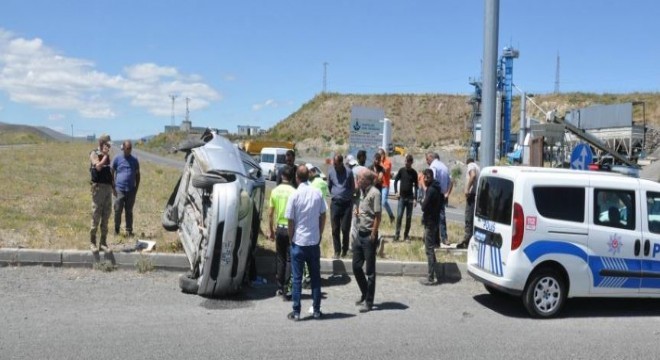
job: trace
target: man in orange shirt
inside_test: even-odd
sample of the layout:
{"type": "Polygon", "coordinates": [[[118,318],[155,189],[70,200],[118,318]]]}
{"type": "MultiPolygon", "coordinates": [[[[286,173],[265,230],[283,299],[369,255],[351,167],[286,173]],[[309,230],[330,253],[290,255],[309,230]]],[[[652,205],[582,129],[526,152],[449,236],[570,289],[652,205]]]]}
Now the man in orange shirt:
{"type": "Polygon", "coordinates": [[[395,219],[394,215],[388,201],[390,183],[392,167],[392,164],[390,160],[387,156],[386,151],[381,147],[378,151],[381,156],[381,165],[384,169],[384,173],[382,182],[381,199],[382,204],[382,208],[386,210],[389,216],[390,222],[393,223],[395,219]]]}

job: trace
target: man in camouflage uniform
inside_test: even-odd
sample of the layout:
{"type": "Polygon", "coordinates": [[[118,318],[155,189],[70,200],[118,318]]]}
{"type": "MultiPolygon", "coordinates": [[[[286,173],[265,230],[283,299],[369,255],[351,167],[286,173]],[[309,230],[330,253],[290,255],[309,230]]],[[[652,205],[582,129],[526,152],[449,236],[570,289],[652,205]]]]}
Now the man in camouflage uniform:
{"type": "Polygon", "coordinates": [[[112,196],[115,191],[114,184],[114,180],[111,171],[111,161],[110,154],[111,140],[109,135],[104,134],[99,137],[99,147],[91,152],[89,156],[90,160],[91,189],[92,201],[92,219],[90,233],[90,249],[94,252],[103,251],[110,252],[107,243],[108,221],[112,212],[112,196]],[[96,244],[96,236],[99,223],[101,234],[98,248],[96,244]]]}

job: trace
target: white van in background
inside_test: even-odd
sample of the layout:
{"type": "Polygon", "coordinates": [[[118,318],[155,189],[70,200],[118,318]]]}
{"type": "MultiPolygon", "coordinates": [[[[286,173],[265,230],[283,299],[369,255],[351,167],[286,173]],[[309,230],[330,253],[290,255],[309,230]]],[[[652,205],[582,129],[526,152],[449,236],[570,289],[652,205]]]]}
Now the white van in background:
{"type": "Polygon", "coordinates": [[[290,149],[282,148],[272,148],[268,147],[262,149],[260,155],[260,165],[264,178],[268,180],[275,180],[278,172],[279,168],[286,164],[286,152],[290,149]]]}

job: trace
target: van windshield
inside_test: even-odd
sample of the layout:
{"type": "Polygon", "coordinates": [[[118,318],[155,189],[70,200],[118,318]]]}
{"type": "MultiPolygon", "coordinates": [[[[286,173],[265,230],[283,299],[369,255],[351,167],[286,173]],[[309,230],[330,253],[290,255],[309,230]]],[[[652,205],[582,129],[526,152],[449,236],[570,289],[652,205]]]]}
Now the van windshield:
{"type": "Polygon", "coordinates": [[[475,215],[485,220],[488,220],[503,224],[510,225],[512,216],[513,182],[510,180],[488,176],[490,177],[482,177],[479,182],[475,206],[475,215]]]}

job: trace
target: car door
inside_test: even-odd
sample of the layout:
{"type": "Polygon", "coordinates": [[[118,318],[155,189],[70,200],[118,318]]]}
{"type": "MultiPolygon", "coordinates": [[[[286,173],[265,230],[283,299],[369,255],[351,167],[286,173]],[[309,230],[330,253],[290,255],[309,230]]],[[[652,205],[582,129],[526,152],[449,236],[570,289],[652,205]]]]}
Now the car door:
{"type": "Polygon", "coordinates": [[[591,217],[589,235],[589,248],[591,252],[589,258],[589,265],[592,275],[591,294],[620,295],[638,293],[641,279],[641,259],[637,250],[641,243],[641,221],[639,220],[640,196],[636,189],[637,180],[609,176],[597,179],[596,183],[592,182],[590,207],[591,211],[591,217]]]}
{"type": "Polygon", "coordinates": [[[640,256],[642,260],[642,277],[640,287],[640,293],[660,293],[660,192],[652,191],[643,191],[641,195],[645,198],[642,204],[642,215],[643,213],[642,226],[643,234],[640,249],[640,256]]]}

